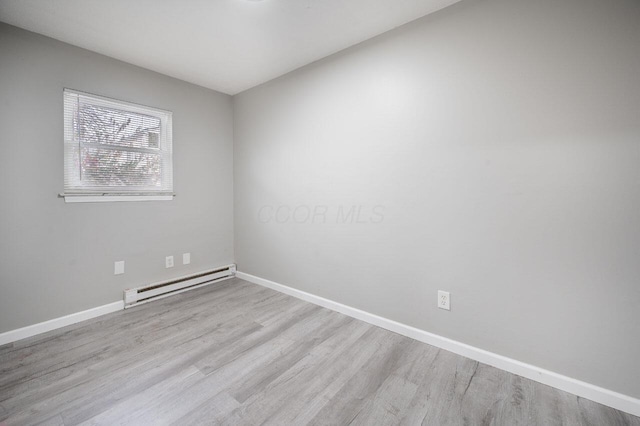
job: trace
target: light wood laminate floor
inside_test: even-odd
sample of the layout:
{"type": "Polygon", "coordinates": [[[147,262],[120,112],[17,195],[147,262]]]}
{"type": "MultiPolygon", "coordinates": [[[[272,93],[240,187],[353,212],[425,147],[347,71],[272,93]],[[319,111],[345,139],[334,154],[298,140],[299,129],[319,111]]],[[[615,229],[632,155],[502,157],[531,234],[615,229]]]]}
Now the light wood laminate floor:
{"type": "Polygon", "coordinates": [[[601,405],[393,333],[236,278],[0,347],[0,424],[15,425],[43,424],[52,425],[98,424],[165,425],[217,424],[226,425],[394,425],[640,425],[640,419],[601,405]]]}

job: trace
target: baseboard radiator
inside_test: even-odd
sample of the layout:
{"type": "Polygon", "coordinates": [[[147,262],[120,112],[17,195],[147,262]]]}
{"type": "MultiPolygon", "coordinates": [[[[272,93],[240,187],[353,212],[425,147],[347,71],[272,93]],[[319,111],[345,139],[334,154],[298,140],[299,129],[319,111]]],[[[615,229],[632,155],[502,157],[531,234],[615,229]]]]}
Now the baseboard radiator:
{"type": "Polygon", "coordinates": [[[131,289],[124,290],[124,297],[125,309],[145,303],[189,290],[205,286],[235,276],[236,270],[236,265],[232,264],[223,267],[194,274],[178,278],[131,289]]]}

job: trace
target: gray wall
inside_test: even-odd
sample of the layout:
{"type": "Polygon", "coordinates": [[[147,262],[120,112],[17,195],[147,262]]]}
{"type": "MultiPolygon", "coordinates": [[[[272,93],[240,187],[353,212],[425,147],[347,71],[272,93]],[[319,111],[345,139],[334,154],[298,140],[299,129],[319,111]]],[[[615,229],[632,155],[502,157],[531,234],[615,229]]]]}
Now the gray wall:
{"type": "Polygon", "coordinates": [[[240,270],[635,397],[640,397],[640,109],[640,2],[633,0],[490,0],[464,2],[234,97],[235,255],[240,270]],[[451,312],[436,309],[437,289],[451,291],[451,312]],[[353,205],[360,215],[345,215],[353,205]]]}
{"type": "Polygon", "coordinates": [[[13,329],[120,300],[124,289],[233,262],[232,106],[230,97],[9,26],[0,24],[0,242],[0,332],[13,329]],[[63,191],[63,111],[62,92],[66,87],[173,111],[174,187],[177,196],[174,201],[67,204],[56,195],[63,191]],[[126,260],[126,274],[117,276],[112,275],[115,260],[126,260]],[[173,254],[177,265],[172,269],[164,269],[164,257],[173,254]],[[192,264],[182,267],[182,252],[191,252],[192,264]]]}

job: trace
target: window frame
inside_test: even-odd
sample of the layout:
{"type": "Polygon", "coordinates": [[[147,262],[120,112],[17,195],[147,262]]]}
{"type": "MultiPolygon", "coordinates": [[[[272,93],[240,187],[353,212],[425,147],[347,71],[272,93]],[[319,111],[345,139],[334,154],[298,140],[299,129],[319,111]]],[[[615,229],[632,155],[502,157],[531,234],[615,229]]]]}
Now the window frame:
{"type": "Polygon", "coordinates": [[[63,88],[63,98],[64,188],[64,192],[58,195],[64,198],[66,203],[89,202],[142,201],[172,201],[175,195],[173,191],[173,153],[172,112],[167,110],[93,94],[72,89],[63,88]],[[82,141],[74,127],[73,121],[67,113],[67,103],[73,96],[95,106],[119,110],[124,112],[152,117],[160,120],[160,132],[158,140],[158,149],[94,143],[82,141]],[[83,146],[111,150],[156,154],[160,155],[162,180],[170,180],[161,188],[156,189],[151,187],[137,186],[110,187],[106,186],[92,186],[81,183],[81,159],[83,146]]]}

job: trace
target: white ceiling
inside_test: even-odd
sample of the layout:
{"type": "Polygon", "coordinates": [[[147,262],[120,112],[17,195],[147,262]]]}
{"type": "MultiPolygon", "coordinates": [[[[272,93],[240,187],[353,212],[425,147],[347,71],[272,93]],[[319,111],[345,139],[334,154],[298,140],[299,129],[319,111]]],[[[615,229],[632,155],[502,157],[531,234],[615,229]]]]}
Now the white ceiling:
{"type": "Polygon", "coordinates": [[[454,3],[459,0],[161,0],[0,0],[0,21],[32,31],[161,73],[229,94],[235,94],[454,3]]]}

